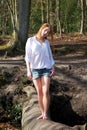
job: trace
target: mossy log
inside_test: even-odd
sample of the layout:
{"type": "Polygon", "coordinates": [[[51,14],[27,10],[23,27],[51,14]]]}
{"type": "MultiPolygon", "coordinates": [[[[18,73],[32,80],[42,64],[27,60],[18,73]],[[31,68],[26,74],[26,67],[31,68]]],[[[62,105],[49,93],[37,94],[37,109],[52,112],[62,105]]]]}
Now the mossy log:
{"type": "Polygon", "coordinates": [[[28,86],[24,88],[24,90],[27,94],[28,98],[28,101],[25,101],[23,105],[22,114],[22,130],[87,130],[86,128],[86,124],[84,125],[71,127],[67,125],[60,123],[55,122],[50,119],[48,120],[41,120],[43,119],[37,120],[36,118],[41,114],[38,104],[37,96],[35,88],[31,86],[28,86]]]}
{"type": "Polygon", "coordinates": [[[8,50],[14,47],[15,43],[15,40],[16,39],[12,38],[9,40],[10,41],[3,45],[0,45],[0,51],[3,50],[1,51],[5,50],[8,50]]]}

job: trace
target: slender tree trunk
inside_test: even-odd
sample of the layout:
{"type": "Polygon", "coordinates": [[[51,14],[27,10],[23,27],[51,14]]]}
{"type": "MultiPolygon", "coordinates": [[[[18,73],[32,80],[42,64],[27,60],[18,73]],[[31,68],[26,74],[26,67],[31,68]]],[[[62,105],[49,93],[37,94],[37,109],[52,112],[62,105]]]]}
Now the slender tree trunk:
{"type": "Polygon", "coordinates": [[[14,31],[15,22],[14,21],[14,7],[12,6],[14,6],[12,1],[7,0],[6,2],[10,12],[11,16],[11,20],[13,28],[14,31]]]}
{"type": "Polygon", "coordinates": [[[87,30],[87,7],[86,9],[87,4],[87,0],[84,0],[84,20],[85,18],[84,25],[84,32],[86,32],[87,30]]]}
{"type": "Polygon", "coordinates": [[[31,0],[19,0],[19,47],[21,48],[25,48],[25,44],[28,36],[29,24],[30,10],[31,4],[31,0]]]}
{"type": "Polygon", "coordinates": [[[52,26],[53,26],[53,18],[52,5],[52,0],[50,0],[50,17],[49,21],[52,26]]]}
{"type": "Polygon", "coordinates": [[[85,13],[84,1],[85,0],[81,0],[81,15],[82,15],[81,19],[81,23],[80,34],[83,34],[84,32],[84,22],[85,16],[83,15],[85,15],[84,11],[85,13]]]}
{"type": "Polygon", "coordinates": [[[49,0],[47,0],[47,23],[49,23],[49,0]]]}
{"type": "Polygon", "coordinates": [[[15,30],[14,28],[15,32],[15,38],[18,38],[18,26],[19,28],[18,21],[18,16],[17,12],[18,14],[17,9],[17,0],[15,0],[14,3],[14,13],[15,25],[15,30]]]}
{"type": "Polygon", "coordinates": [[[86,4],[87,7],[87,0],[85,0],[86,4]]]}
{"type": "Polygon", "coordinates": [[[42,16],[41,20],[42,18],[42,23],[44,23],[44,11],[43,0],[41,0],[41,18],[42,16]]]}
{"type": "Polygon", "coordinates": [[[8,0],[6,2],[9,9],[11,15],[11,19],[13,30],[13,35],[15,40],[17,40],[18,36],[18,28],[17,24],[18,24],[17,11],[17,1],[15,0],[8,1],[8,0]]]}
{"type": "Polygon", "coordinates": [[[61,28],[60,15],[60,0],[56,0],[56,17],[57,15],[56,19],[57,29],[57,33],[60,33],[60,38],[61,36],[61,31],[62,33],[61,28]]]}

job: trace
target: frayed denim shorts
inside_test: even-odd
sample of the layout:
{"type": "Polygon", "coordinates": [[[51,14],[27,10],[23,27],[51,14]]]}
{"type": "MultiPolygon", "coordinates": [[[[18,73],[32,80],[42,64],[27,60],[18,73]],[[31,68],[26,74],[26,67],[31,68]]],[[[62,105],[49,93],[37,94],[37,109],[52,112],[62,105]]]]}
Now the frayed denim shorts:
{"type": "Polygon", "coordinates": [[[50,77],[50,73],[51,69],[44,68],[42,69],[31,69],[32,75],[32,79],[36,79],[42,77],[42,76],[46,76],[50,77]]]}

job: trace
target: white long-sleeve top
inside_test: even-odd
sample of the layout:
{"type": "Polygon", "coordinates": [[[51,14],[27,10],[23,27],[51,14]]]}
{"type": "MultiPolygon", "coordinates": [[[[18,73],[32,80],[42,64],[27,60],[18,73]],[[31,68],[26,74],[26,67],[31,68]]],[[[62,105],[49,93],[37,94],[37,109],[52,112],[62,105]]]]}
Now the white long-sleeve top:
{"type": "Polygon", "coordinates": [[[48,69],[52,68],[53,64],[54,66],[54,61],[51,50],[49,42],[47,39],[41,44],[36,38],[35,36],[33,37],[28,38],[27,43],[26,41],[25,52],[25,61],[30,63],[30,68],[35,69],[50,68],[48,69]]]}

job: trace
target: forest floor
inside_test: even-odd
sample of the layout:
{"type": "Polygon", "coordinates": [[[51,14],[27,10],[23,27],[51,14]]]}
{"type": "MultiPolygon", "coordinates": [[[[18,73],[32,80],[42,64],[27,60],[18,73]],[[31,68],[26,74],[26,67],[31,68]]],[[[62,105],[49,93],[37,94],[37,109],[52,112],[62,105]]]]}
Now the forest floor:
{"type": "MultiPolygon", "coordinates": [[[[68,95],[72,95],[81,91],[85,91],[86,86],[87,82],[87,35],[83,35],[83,36],[76,34],[70,34],[68,35],[63,35],[62,39],[57,35],[55,35],[54,43],[56,47],[55,46],[54,55],[55,63],[56,73],[53,79],[57,80],[62,87],[65,94],[66,92],[68,95]],[[64,91],[65,86],[70,91],[64,91]],[[67,48],[66,46],[67,44],[67,48]]],[[[1,56],[0,59],[0,123],[0,130],[20,130],[21,128],[21,124],[20,120],[21,114],[20,108],[18,105],[18,104],[22,105],[22,102],[26,99],[26,95],[23,91],[23,86],[24,88],[27,84],[31,84],[32,82],[26,78],[26,69],[24,59],[24,55],[19,55],[21,56],[16,56],[12,57],[8,56],[7,57],[1,56]],[[14,111],[13,109],[14,107],[14,111]],[[16,115],[16,119],[15,117],[16,115]]],[[[4,39],[5,40],[0,40],[0,45],[1,45],[5,44],[6,40],[4,39]]],[[[55,95],[58,92],[53,90],[55,95]]]]}

